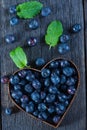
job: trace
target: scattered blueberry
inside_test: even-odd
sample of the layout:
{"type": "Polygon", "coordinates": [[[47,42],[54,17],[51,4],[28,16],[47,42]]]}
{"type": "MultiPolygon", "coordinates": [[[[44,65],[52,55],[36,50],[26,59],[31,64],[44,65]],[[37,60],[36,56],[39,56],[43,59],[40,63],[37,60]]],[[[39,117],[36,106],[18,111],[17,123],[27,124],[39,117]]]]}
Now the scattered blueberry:
{"type": "Polygon", "coordinates": [[[7,35],[5,37],[5,42],[9,44],[12,43],[16,42],[15,41],[15,36],[11,34],[7,35]]]}
{"type": "Polygon", "coordinates": [[[39,24],[37,20],[35,19],[31,19],[33,20],[29,21],[29,28],[32,29],[37,29],[39,26],[39,24]]]}
{"type": "Polygon", "coordinates": [[[5,111],[6,116],[7,115],[11,115],[12,113],[12,109],[10,108],[6,108],[5,111]]]}
{"type": "Polygon", "coordinates": [[[58,52],[61,54],[64,54],[68,52],[69,50],[70,52],[70,48],[69,45],[66,43],[61,43],[63,44],[59,44],[58,48],[58,52]]]}
{"type": "Polygon", "coordinates": [[[19,21],[17,17],[14,17],[10,19],[10,25],[15,26],[13,25],[17,25],[19,21]]]}
{"type": "Polygon", "coordinates": [[[37,58],[35,63],[37,67],[38,66],[43,66],[45,64],[45,60],[42,58],[37,58]]]}
{"type": "Polygon", "coordinates": [[[80,24],[76,24],[72,26],[71,31],[74,33],[79,33],[77,32],[81,31],[82,28],[80,24]]]}
{"type": "Polygon", "coordinates": [[[41,14],[44,18],[45,17],[47,16],[51,13],[51,9],[48,7],[44,7],[43,9],[42,7],[41,14]]]}
{"type": "Polygon", "coordinates": [[[70,37],[69,35],[64,34],[60,36],[60,41],[61,43],[65,43],[69,41],[70,37]]]}
{"type": "Polygon", "coordinates": [[[30,37],[27,42],[28,44],[28,46],[32,47],[36,45],[38,42],[37,38],[33,37],[30,37]]]}
{"type": "Polygon", "coordinates": [[[8,76],[4,76],[2,77],[1,78],[1,83],[6,84],[9,82],[9,77],[8,76]]]}
{"type": "Polygon", "coordinates": [[[11,14],[15,14],[16,12],[16,7],[17,6],[13,5],[9,8],[9,13],[11,14]]]}

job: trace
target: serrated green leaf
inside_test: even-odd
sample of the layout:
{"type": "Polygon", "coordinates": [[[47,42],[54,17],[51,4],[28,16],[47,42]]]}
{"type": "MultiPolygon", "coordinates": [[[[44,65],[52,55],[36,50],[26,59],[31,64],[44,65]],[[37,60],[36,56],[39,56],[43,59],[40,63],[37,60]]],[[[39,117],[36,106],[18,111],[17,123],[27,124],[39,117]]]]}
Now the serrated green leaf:
{"type": "Polygon", "coordinates": [[[38,14],[41,10],[43,6],[43,4],[37,1],[31,1],[29,2],[25,2],[21,4],[20,4],[16,7],[17,13],[17,15],[21,18],[27,19],[32,18],[38,14]]]}
{"type": "Polygon", "coordinates": [[[51,22],[47,29],[47,35],[46,33],[45,38],[46,44],[47,44],[51,47],[52,47],[56,46],[59,40],[59,37],[62,35],[63,31],[63,27],[61,22],[56,20],[52,22],[51,22]]]}
{"type": "Polygon", "coordinates": [[[23,67],[27,66],[27,59],[26,55],[21,47],[17,47],[17,48],[13,50],[10,52],[10,56],[11,58],[18,68],[25,68],[23,67]]]}

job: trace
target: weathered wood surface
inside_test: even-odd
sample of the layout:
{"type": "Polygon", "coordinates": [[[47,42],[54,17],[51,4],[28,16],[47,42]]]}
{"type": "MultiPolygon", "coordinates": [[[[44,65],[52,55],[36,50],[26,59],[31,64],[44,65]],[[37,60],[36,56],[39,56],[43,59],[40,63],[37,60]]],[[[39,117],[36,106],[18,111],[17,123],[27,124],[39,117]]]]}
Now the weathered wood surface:
{"type": "MultiPolygon", "coordinates": [[[[20,3],[26,1],[24,0],[0,0],[0,46],[1,66],[1,75],[5,75],[6,74],[11,73],[17,70],[16,66],[14,64],[11,60],[9,56],[9,52],[14,48],[18,46],[22,46],[24,49],[28,57],[30,63],[36,59],[38,57],[43,57],[47,62],[51,59],[55,57],[60,57],[60,56],[57,51],[57,47],[53,48],[50,51],[48,48],[44,43],[43,37],[46,31],[47,26],[49,22],[55,19],[57,19],[61,20],[64,26],[65,32],[69,33],[68,32],[68,31],[71,26],[76,23],[80,23],[82,26],[82,30],[79,34],[73,35],[71,35],[71,42],[70,40],[71,51],[68,53],[62,56],[72,60],[78,67],[78,68],[80,72],[80,87],[75,100],[72,106],[67,114],[64,119],[59,128],[56,129],[61,130],[86,130],[86,82],[87,62],[86,60],[87,56],[87,15],[86,17],[87,9],[87,1],[85,0],[74,0],[62,0],[64,1],[58,0],[47,0],[43,1],[41,0],[45,7],[46,6],[50,6],[52,10],[52,14],[45,18],[37,17],[39,20],[40,24],[40,28],[34,31],[31,31],[26,28],[26,24],[29,23],[25,21],[21,21],[19,22],[21,23],[16,26],[12,27],[9,25],[9,21],[12,16],[13,15],[9,15],[8,10],[8,8],[12,5],[20,3]],[[28,48],[26,43],[26,39],[30,36],[35,36],[39,38],[40,40],[40,44],[32,48],[28,48]],[[4,36],[9,33],[13,33],[14,34],[18,37],[16,42],[15,43],[11,45],[7,45],[4,41],[4,36]],[[85,65],[86,62],[86,67],[85,65]]],[[[8,97],[8,86],[6,85],[1,85],[1,109],[0,122],[1,130],[45,130],[54,130],[51,127],[46,125],[41,122],[34,119],[33,119],[23,112],[22,112],[18,110],[16,111],[18,112],[10,116],[6,116],[4,113],[4,110],[8,105],[13,106],[13,105],[9,98],[8,97]]]]}

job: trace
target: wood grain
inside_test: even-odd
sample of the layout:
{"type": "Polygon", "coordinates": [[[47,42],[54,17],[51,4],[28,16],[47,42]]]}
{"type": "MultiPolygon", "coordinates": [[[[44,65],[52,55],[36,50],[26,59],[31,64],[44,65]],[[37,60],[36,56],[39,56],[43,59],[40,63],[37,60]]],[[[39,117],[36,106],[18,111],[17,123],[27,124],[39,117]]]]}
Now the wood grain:
{"type": "MultiPolygon", "coordinates": [[[[82,26],[82,30],[80,33],[76,34],[71,34],[71,39],[69,44],[71,48],[71,52],[61,56],[69,59],[70,59],[76,64],[80,72],[80,87],[76,98],[71,108],[65,117],[62,123],[59,128],[56,129],[61,130],[86,130],[86,91],[85,62],[85,46],[87,49],[87,46],[84,41],[87,43],[87,39],[84,39],[84,34],[87,38],[87,27],[86,23],[87,23],[86,13],[85,14],[85,28],[86,26],[85,33],[84,32],[84,11],[87,13],[87,4],[86,0],[84,0],[84,1],[86,5],[85,7],[86,9],[84,10],[83,2],[82,0],[62,0],[64,1],[58,0],[47,0],[43,1],[41,0],[45,7],[46,6],[50,6],[52,10],[52,14],[45,18],[43,18],[40,16],[37,17],[40,23],[40,28],[34,31],[30,31],[27,26],[29,20],[25,21],[26,20],[20,20],[20,23],[16,26],[12,27],[9,25],[9,21],[12,16],[13,18],[13,15],[9,15],[8,8],[12,5],[24,2],[26,0],[11,0],[5,1],[7,0],[1,0],[0,3],[1,8],[0,9],[1,16],[0,33],[0,37],[1,41],[0,46],[1,66],[1,75],[3,75],[11,73],[17,70],[16,66],[14,64],[11,60],[9,56],[9,52],[13,49],[18,46],[22,46],[26,53],[30,64],[33,64],[33,61],[38,57],[43,57],[46,61],[47,62],[53,58],[58,57],[62,57],[58,54],[57,47],[53,48],[50,51],[49,48],[45,43],[43,39],[44,39],[44,35],[46,31],[47,25],[53,20],[58,19],[62,21],[64,28],[64,33],[69,33],[69,29],[72,25],[76,23],[80,23],[82,26]],[[32,48],[27,47],[27,45],[26,40],[27,40],[29,36],[35,36],[39,38],[40,43],[36,46],[32,48]],[[12,45],[8,45],[4,42],[4,38],[6,34],[10,34],[9,33],[15,34],[17,38],[17,41],[12,45]]],[[[8,97],[8,85],[1,85],[1,107],[2,111],[1,116],[2,122],[0,122],[2,126],[2,130],[39,130],[37,129],[44,130],[53,130],[53,128],[33,119],[17,109],[15,113],[10,116],[5,116],[4,111],[7,106],[11,106],[14,107],[14,106],[8,97]]]]}

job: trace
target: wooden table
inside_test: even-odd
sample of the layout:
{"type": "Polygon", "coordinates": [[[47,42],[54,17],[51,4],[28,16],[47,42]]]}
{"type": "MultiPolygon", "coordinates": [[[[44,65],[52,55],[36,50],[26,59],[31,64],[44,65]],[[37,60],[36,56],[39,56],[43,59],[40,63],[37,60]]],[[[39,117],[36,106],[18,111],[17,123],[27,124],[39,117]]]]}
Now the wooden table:
{"type": "MultiPolygon", "coordinates": [[[[1,74],[2,76],[13,72],[17,70],[16,66],[15,65],[12,61],[9,56],[9,52],[16,47],[19,46],[23,47],[27,55],[30,64],[38,57],[43,57],[46,61],[47,62],[53,58],[56,57],[60,57],[60,56],[57,50],[57,47],[53,48],[50,51],[49,48],[45,43],[43,39],[43,37],[46,31],[47,25],[53,20],[57,19],[61,21],[62,21],[64,28],[64,33],[68,33],[71,26],[76,23],[80,23],[82,27],[82,31],[80,33],[76,34],[71,34],[71,39],[69,44],[71,48],[70,52],[64,55],[61,56],[68,59],[70,59],[78,66],[80,73],[80,87],[75,100],[72,106],[62,122],[59,128],[56,129],[61,130],[86,130],[86,83],[87,74],[86,76],[87,68],[87,52],[86,54],[87,48],[87,16],[86,18],[87,12],[87,0],[41,0],[45,7],[46,6],[50,6],[52,10],[52,14],[45,18],[41,18],[39,15],[37,18],[40,23],[40,28],[34,31],[30,31],[27,27],[28,21],[30,20],[20,20],[19,24],[13,27],[10,26],[9,21],[9,20],[14,16],[9,14],[8,10],[11,5],[17,4],[26,1],[24,0],[0,0],[0,53],[1,61],[0,59],[1,65],[1,74]],[[27,47],[27,45],[26,41],[29,36],[35,36],[39,38],[40,40],[40,44],[32,48],[27,47]],[[6,34],[15,34],[17,38],[17,40],[14,44],[8,45],[5,43],[4,38],[6,34]]],[[[5,115],[4,111],[7,106],[14,106],[11,101],[8,97],[8,85],[1,85],[0,89],[1,97],[0,122],[0,126],[1,130],[51,130],[55,129],[51,127],[46,125],[41,122],[34,119],[33,119],[23,112],[19,110],[14,107],[15,113],[10,116],[5,115]]]]}

